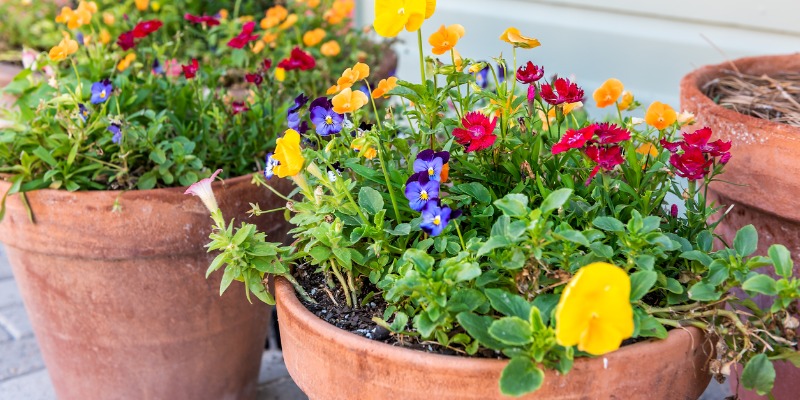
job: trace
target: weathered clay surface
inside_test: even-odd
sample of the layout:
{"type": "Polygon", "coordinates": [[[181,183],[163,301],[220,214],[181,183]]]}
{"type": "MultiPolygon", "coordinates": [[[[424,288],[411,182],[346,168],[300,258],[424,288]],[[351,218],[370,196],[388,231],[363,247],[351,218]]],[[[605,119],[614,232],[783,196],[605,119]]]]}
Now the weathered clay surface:
{"type": "MultiPolygon", "coordinates": [[[[277,304],[283,350],[287,369],[296,383],[312,400],[425,399],[481,400],[506,398],[499,393],[498,380],[507,361],[439,355],[401,348],[363,338],[330,325],[307,310],[297,299],[291,284],[280,278],[276,283],[277,304]]],[[[521,398],[526,399],[579,399],[672,400],[697,399],[711,380],[706,368],[713,346],[697,328],[673,330],[666,340],[640,342],[599,358],[577,360],[571,372],[563,376],[547,370],[543,387],[535,393],[521,398]]]]}
{"type": "MultiPolygon", "coordinates": [[[[9,196],[7,214],[0,225],[0,234],[59,399],[246,399],[255,397],[260,359],[266,336],[268,308],[257,300],[250,305],[245,298],[241,284],[235,282],[224,296],[219,296],[220,273],[206,280],[203,275],[211,259],[203,247],[208,241],[211,222],[208,212],[198,198],[183,194],[184,187],[143,191],[74,192],[42,190],[26,194],[36,222],[30,222],[19,195],[9,196]],[[122,208],[114,212],[115,202],[122,208]]],[[[247,218],[248,202],[259,202],[263,209],[279,207],[282,203],[265,189],[252,186],[248,176],[213,184],[226,218],[255,221],[275,238],[282,238],[287,227],[280,214],[275,212],[256,219],[247,218]]],[[[10,184],[0,181],[0,193],[6,193],[10,184]]],[[[281,191],[288,192],[286,184],[278,181],[281,191]]]]}
{"type": "MultiPolygon", "coordinates": [[[[766,255],[769,246],[777,243],[785,245],[796,257],[800,254],[800,187],[800,128],[752,117],[727,109],[716,104],[702,93],[701,88],[709,82],[724,75],[735,68],[743,73],[755,75],[785,72],[800,72],[800,53],[790,55],[745,58],[717,65],[706,66],[694,71],[683,78],[681,84],[681,108],[696,114],[697,127],[709,126],[714,132],[715,137],[732,141],[731,158],[721,179],[729,182],[715,182],[710,186],[709,200],[726,207],[733,205],[732,209],[715,230],[731,246],[736,233],[743,226],[753,224],[759,232],[759,242],[757,254],[766,255]]],[[[774,393],[776,399],[796,399],[800,388],[800,370],[786,362],[775,367],[778,378],[774,393]]],[[[739,395],[746,400],[767,398],[739,388],[739,395]]],[[[761,306],[768,306],[772,302],[762,295],[755,299],[761,306]]],[[[736,393],[738,380],[735,376],[731,380],[732,391],[736,393]]],[[[800,263],[795,263],[795,274],[800,274],[800,263]]]]}

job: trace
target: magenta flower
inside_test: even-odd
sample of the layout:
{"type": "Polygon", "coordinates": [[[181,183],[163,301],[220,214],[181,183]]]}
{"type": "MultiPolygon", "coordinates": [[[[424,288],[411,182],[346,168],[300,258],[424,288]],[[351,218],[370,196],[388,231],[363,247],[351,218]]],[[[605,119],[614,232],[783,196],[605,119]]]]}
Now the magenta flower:
{"type": "Polygon", "coordinates": [[[585,154],[593,161],[597,164],[590,174],[590,175],[586,182],[587,186],[601,168],[606,171],[611,171],[618,165],[622,164],[624,160],[621,153],[621,148],[615,145],[614,146],[606,147],[590,146],[585,150],[585,154]]]}
{"type": "Polygon", "coordinates": [[[184,194],[190,194],[199,197],[208,210],[213,213],[219,209],[218,205],[211,186],[213,182],[222,171],[222,169],[218,169],[208,178],[203,179],[193,184],[186,190],[184,194]]]}
{"type": "Polygon", "coordinates": [[[670,210],[670,216],[673,218],[677,218],[678,216],[678,212],[679,212],[677,204],[672,204],[670,210]]]}
{"type": "Polygon", "coordinates": [[[453,130],[453,135],[458,143],[467,147],[466,152],[476,151],[486,149],[492,146],[497,137],[493,132],[496,126],[497,118],[491,120],[480,112],[468,112],[462,119],[462,124],[464,128],[457,128],[453,130]]]}
{"type": "Polygon", "coordinates": [[[258,74],[251,74],[249,73],[245,75],[245,78],[247,82],[255,84],[256,86],[260,86],[263,81],[263,77],[260,73],[258,74]]]}
{"type": "Polygon", "coordinates": [[[298,47],[296,47],[290,52],[290,57],[281,61],[277,66],[284,69],[287,71],[299,69],[303,71],[311,69],[316,66],[316,62],[312,55],[302,50],[298,47]]]}
{"type": "Polygon", "coordinates": [[[196,16],[187,13],[184,17],[187,21],[198,24],[204,24],[209,27],[216,26],[220,24],[219,20],[213,17],[204,15],[202,16],[196,16]]]}
{"type": "Polygon", "coordinates": [[[518,68],[516,74],[516,78],[520,83],[530,84],[535,82],[542,78],[544,74],[544,70],[543,67],[537,66],[530,62],[518,68]]]}
{"type": "Polygon", "coordinates": [[[721,164],[725,164],[730,160],[731,156],[729,151],[731,147],[731,142],[727,141],[717,140],[713,142],[709,142],[712,132],[710,128],[705,127],[692,133],[683,134],[683,140],[678,142],[670,142],[663,139],[660,141],[661,145],[673,154],[670,158],[670,164],[676,169],[676,173],[680,176],[693,180],[703,179],[710,171],[711,166],[718,157],[721,164]],[[680,154],[679,150],[684,150],[680,154]]]}
{"type": "Polygon", "coordinates": [[[617,125],[609,123],[602,123],[600,124],[593,124],[594,128],[594,134],[596,135],[597,139],[592,140],[593,143],[601,144],[602,145],[618,143],[627,140],[631,139],[631,133],[627,130],[617,125]]]}
{"type": "Polygon", "coordinates": [[[183,72],[186,79],[190,79],[195,78],[199,68],[199,64],[197,60],[198,59],[193,59],[191,63],[187,65],[182,65],[181,67],[183,72]]]}
{"type": "Polygon", "coordinates": [[[564,103],[572,103],[582,101],[585,92],[575,84],[564,78],[557,78],[553,85],[547,84],[541,86],[541,98],[551,105],[556,105],[564,103]]]}
{"type": "Polygon", "coordinates": [[[567,130],[561,140],[552,147],[552,154],[558,154],[573,149],[577,149],[582,147],[593,137],[595,130],[595,125],[590,125],[579,130],[571,129],[567,130]]]}
{"type": "Polygon", "coordinates": [[[710,168],[713,163],[713,159],[707,159],[701,150],[697,148],[690,147],[681,154],[672,154],[670,158],[670,163],[676,170],[677,175],[690,180],[698,180],[702,179],[710,172],[710,168]]]}
{"type": "Polygon", "coordinates": [[[259,39],[259,35],[254,35],[252,34],[254,30],[255,26],[254,20],[249,22],[245,23],[240,34],[230,40],[227,44],[230,47],[241,49],[251,41],[255,41],[259,39]]]}
{"type": "Polygon", "coordinates": [[[143,21],[137,24],[132,31],[135,38],[142,38],[146,37],[150,34],[155,32],[160,29],[163,25],[162,21],[156,20],[150,20],[148,21],[143,21]]]}
{"type": "Polygon", "coordinates": [[[536,85],[532,84],[528,86],[527,94],[527,98],[530,103],[534,102],[537,94],[537,89],[536,85]]]}
{"type": "Polygon", "coordinates": [[[122,50],[126,51],[136,46],[134,34],[132,31],[128,31],[121,34],[118,38],[117,43],[122,49],[122,50]]]}
{"type": "Polygon", "coordinates": [[[236,115],[245,112],[249,111],[249,108],[242,102],[233,102],[232,105],[232,115],[236,115]]]}

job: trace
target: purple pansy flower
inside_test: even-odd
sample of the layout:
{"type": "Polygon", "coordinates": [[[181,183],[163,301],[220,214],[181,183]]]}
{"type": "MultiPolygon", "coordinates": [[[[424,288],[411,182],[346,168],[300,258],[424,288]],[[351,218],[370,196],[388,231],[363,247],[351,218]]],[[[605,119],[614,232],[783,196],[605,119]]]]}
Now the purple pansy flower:
{"type": "Polygon", "coordinates": [[[420,211],[425,207],[426,203],[432,199],[438,199],[440,182],[428,179],[426,173],[416,173],[411,176],[407,182],[405,191],[405,195],[409,201],[409,207],[416,211],[420,211]]]}
{"type": "Polygon", "coordinates": [[[445,151],[439,152],[435,152],[430,149],[426,149],[418,154],[413,164],[413,169],[415,173],[421,173],[427,176],[429,180],[440,182],[441,180],[442,167],[449,161],[449,152],[445,151]]]}
{"type": "Polygon", "coordinates": [[[432,200],[427,202],[422,210],[422,221],[420,224],[421,229],[432,236],[437,236],[441,234],[451,219],[457,218],[460,214],[460,212],[451,210],[449,207],[442,207],[437,200],[432,200]]]}
{"type": "Polygon", "coordinates": [[[309,98],[304,95],[306,94],[302,93],[296,97],[294,101],[294,105],[287,110],[287,114],[290,114],[295,113],[308,102],[309,98]]]}
{"type": "Polygon", "coordinates": [[[90,114],[90,113],[87,107],[82,103],[81,103],[77,106],[79,106],[79,115],[81,119],[85,122],[86,122],[90,114]]]}
{"type": "Polygon", "coordinates": [[[295,130],[299,130],[298,129],[300,125],[301,119],[298,113],[289,113],[287,117],[287,124],[288,128],[295,130]]]}
{"type": "Polygon", "coordinates": [[[321,136],[327,136],[338,133],[342,130],[343,115],[337,113],[332,110],[332,105],[329,99],[325,97],[321,97],[316,99],[312,102],[310,107],[311,113],[311,121],[315,124],[317,133],[321,136]]]}
{"type": "Polygon", "coordinates": [[[164,74],[164,70],[160,62],[156,57],[153,62],[152,69],[152,73],[156,75],[164,74]]]}
{"type": "Polygon", "coordinates": [[[483,89],[485,89],[488,85],[488,81],[487,76],[488,78],[489,69],[490,68],[486,67],[476,73],[475,76],[476,80],[476,84],[483,89]]]}
{"type": "Polygon", "coordinates": [[[273,153],[268,153],[266,157],[266,162],[265,166],[264,175],[266,179],[272,179],[270,178],[274,176],[274,168],[278,166],[280,162],[272,157],[273,153]]]}
{"type": "Polygon", "coordinates": [[[112,138],[112,142],[116,144],[120,144],[122,137],[121,128],[119,124],[113,123],[108,126],[107,130],[113,134],[112,138]]]}
{"type": "Polygon", "coordinates": [[[113,87],[110,80],[106,79],[98,82],[93,83],[91,87],[91,98],[90,102],[93,104],[99,104],[107,101],[113,89],[113,87]]]}

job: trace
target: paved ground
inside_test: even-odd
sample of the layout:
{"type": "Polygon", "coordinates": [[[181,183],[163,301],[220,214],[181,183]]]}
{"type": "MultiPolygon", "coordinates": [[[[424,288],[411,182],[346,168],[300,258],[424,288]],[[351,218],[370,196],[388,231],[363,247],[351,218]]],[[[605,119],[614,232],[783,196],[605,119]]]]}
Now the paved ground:
{"type": "MultiPolygon", "coordinates": [[[[55,396],[50,379],[44,365],[21,299],[1,245],[0,247],[0,400],[54,400],[55,396]]],[[[294,383],[286,370],[281,351],[269,350],[263,354],[258,400],[299,400],[307,398],[294,383]]],[[[728,394],[727,385],[719,385],[713,382],[700,400],[721,400],[728,394]]],[[[278,346],[273,342],[270,347],[274,349],[278,346]]]]}

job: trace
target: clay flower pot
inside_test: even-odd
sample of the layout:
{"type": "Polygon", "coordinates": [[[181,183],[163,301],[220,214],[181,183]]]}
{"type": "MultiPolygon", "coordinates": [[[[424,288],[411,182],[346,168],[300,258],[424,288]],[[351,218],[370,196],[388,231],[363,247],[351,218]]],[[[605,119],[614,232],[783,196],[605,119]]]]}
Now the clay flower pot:
{"type": "MultiPolygon", "coordinates": [[[[205,280],[205,272],[212,258],[205,249],[212,222],[200,199],[183,194],[185,187],[136,191],[85,191],[38,190],[25,194],[36,222],[30,221],[20,195],[8,196],[6,217],[0,224],[0,234],[59,400],[102,398],[107,399],[254,399],[260,362],[267,331],[268,307],[254,298],[253,304],[249,304],[238,281],[220,298],[219,291],[221,272],[205,280]]],[[[281,201],[265,189],[251,185],[249,175],[213,184],[226,219],[247,220],[248,201],[257,201],[265,208],[280,207],[281,201]]],[[[271,213],[254,220],[272,237],[281,237],[287,228],[281,214],[271,213]]],[[[11,185],[0,180],[0,193],[6,193],[11,185]]],[[[288,185],[277,188],[288,193],[288,185]]]]}
{"type": "MultiPolygon", "coordinates": [[[[769,246],[776,243],[783,244],[794,254],[800,253],[800,211],[797,201],[800,191],[800,128],[745,115],[718,105],[703,93],[702,88],[715,79],[729,74],[733,65],[742,73],[755,75],[794,71],[800,71],[800,53],[793,55],[750,57],[716,65],[706,66],[691,72],[682,79],[680,93],[682,109],[695,113],[698,127],[709,126],[713,131],[716,138],[732,141],[731,159],[722,178],[725,182],[713,182],[709,189],[709,200],[721,205],[734,207],[715,230],[728,243],[733,243],[736,231],[746,225],[753,224],[759,233],[758,255],[766,255],[769,246]]],[[[800,370],[788,363],[776,364],[777,379],[774,393],[777,399],[795,398],[800,390],[800,370]]],[[[739,388],[739,393],[743,399],[767,399],[739,388]]],[[[756,298],[760,306],[768,308],[772,301],[762,298],[756,298]]],[[[735,393],[738,380],[734,376],[732,387],[735,393]]],[[[795,267],[795,274],[800,273],[800,262],[795,267]]]]}
{"type": "MultiPolygon", "coordinates": [[[[469,358],[434,354],[397,347],[364,338],[337,328],[309,312],[296,298],[293,287],[286,280],[278,279],[276,283],[277,306],[284,357],[288,371],[300,388],[313,400],[344,399],[428,399],[479,400],[508,398],[500,394],[498,380],[507,360],[469,358]]],[[[547,371],[543,387],[523,399],[697,399],[711,380],[706,368],[713,346],[699,329],[673,330],[667,339],[660,341],[647,341],[628,346],[602,357],[577,359],[571,372],[563,377],[552,371],[547,371]]]]}

